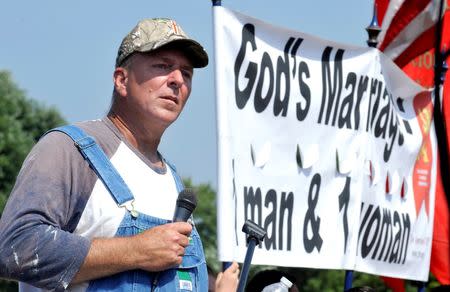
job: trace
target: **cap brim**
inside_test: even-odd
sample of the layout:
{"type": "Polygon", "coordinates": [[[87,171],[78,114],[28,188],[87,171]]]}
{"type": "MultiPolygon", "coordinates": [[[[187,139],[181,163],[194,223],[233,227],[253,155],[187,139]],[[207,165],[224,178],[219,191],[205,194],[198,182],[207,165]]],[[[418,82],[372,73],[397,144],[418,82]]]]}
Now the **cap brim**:
{"type": "Polygon", "coordinates": [[[175,39],[177,40],[172,40],[166,43],[161,45],[158,49],[163,48],[175,48],[183,51],[190,60],[194,68],[202,68],[207,66],[209,62],[208,55],[202,46],[197,42],[191,39],[175,39]]]}

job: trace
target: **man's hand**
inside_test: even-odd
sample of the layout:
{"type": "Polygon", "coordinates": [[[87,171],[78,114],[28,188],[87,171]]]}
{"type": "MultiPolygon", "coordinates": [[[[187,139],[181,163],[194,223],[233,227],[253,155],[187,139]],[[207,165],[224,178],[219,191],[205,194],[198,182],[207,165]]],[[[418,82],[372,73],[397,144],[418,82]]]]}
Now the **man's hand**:
{"type": "Polygon", "coordinates": [[[161,271],[180,264],[185,251],[185,247],[189,244],[189,235],[192,230],[192,226],[186,222],[177,222],[157,226],[147,230],[137,235],[131,236],[108,238],[97,238],[92,241],[89,251],[80,269],[72,281],[72,284],[108,276],[124,271],[136,269],[141,269],[154,272],[161,271]]]}
{"type": "Polygon", "coordinates": [[[135,236],[133,245],[135,248],[137,263],[138,268],[149,271],[161,271],[181,264],[185,249],[189,243],[189,235],[192,231],[192,227],[189,223],[183,222],[176,222],[163,225],[157,226],[145,231],[140,234],[135,236]]]}

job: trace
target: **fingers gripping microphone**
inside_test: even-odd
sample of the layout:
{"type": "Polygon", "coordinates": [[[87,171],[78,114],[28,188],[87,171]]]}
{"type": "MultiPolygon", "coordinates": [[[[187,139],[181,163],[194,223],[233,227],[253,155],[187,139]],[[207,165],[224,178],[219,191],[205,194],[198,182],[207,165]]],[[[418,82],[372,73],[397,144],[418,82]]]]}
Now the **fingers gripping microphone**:
{"type": "Polygon", "coordinates": [[[197,205],[197,198],[195,193],[192,189],[186,188],[188,189],[185,189],[180,192],[176,202],[176,206],[174,215],[173,220],[173,222],[186,222],[189,218],[196,207],[197,205]]]}
{"type": "MultiPolygon", "coordinates": [[[[173,219],[173,222],[187,222],[197,205],[197,198],[195,193],[192,189],[186,188],[179,193],[176,203],[176,206],[173,219]]],[[[160,273],[157,273],[154,278],[152,282],[152,287],[151,291],[154,292],[158,284],[159,280],[160,273]]]]}

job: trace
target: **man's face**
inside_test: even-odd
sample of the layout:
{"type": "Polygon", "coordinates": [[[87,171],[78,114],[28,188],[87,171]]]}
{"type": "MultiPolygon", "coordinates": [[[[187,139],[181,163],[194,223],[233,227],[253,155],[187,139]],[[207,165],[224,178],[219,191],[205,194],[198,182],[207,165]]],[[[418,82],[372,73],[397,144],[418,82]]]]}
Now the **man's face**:
{"type": "Polygon", "coordinates": [[[133,56],[128,69],[126,84],[127,111],[138,119],[143,123],[149,123],[166,127],[176,120],[186,103],[191,91],[191,85],[193,74],[193,68],[189,60],[182,52],[172,49],[166,49],[154,52],[150,54],[144,54],[138,53],[133,56]]]}

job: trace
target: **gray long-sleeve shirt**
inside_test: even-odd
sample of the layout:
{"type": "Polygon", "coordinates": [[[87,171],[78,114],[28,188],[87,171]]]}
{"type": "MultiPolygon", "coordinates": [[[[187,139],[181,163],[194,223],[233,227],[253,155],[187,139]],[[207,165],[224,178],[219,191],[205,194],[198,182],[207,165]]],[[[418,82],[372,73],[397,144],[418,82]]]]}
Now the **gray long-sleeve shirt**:
{"type": "MultiPolygon", "coordinates": [[[[65,290],[82,264],[90,246],[90,240],[95,237],[113,237],[126,209],[118,207],[102,183],[83,158],[69,137],[59,132],[51,132],[40,140],[25,159],[0,221],[0,277],[10,278],[49,290],[65,290]]],[[[177,195],[176,187],[171,174],[166,167],[159,169],[153,168],[148,160],[125,140],[108,118],[100,120],[85,122],[78,124],[86,133],[94,137],[125,181],[135,197],[135,206],[138,211],[170,220],[177,195]],[[164,192],[164,200],[158,200],[157,195],[164,192]]],[[[84,290],[86,283],[73,288],[84,290]]]]}

